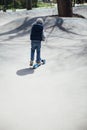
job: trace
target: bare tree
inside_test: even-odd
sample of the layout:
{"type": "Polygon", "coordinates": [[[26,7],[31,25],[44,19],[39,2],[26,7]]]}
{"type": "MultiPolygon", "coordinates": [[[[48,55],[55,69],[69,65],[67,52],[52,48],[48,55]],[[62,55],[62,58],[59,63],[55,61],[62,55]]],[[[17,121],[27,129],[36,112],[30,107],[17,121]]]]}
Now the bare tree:
{"type": "Polygon", "coordinates": [[[3,2],[4,6],[3,4],[3,11],[6,12],[7,6],[7,1],[5,0],[3,2]]]}
{"type": "Polygon", "coordinates": [[[37,7],[38,0],[32,0],[33,7],[37,7]]]}
{"type": "Polygon", "coordinates": [[[14,10],[16,7],[16,2],[17,1],[13,0],[13,4],[14,10]]]}
{"type": "Polygon", "coordinates": [[[62,17],[72,17],[72,1],[70,0],[57,0],[58,12],[59,16],[62,17]]]}
{"type": "Polygon", "coordinates": [[[32,8],[32,0],[26,0],[26,6],[27,10],[31,10],[32,8]]]}

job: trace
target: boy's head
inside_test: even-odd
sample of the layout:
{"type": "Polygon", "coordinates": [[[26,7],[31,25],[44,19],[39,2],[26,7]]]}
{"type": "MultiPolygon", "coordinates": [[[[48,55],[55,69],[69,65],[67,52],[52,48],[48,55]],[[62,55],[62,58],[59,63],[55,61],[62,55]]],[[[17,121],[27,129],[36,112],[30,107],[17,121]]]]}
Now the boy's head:
{"type": "Polygon", "coordinates": [[[43,24],[43,19],[41,18],[37,18],[36,23],[41,24],[43,24]]]}

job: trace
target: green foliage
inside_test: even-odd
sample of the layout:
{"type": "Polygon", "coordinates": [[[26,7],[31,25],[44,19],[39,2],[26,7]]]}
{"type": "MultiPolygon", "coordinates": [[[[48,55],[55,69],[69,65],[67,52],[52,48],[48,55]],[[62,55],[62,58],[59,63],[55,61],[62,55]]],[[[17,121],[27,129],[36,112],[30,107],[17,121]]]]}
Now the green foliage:
{"type": "Polygon", "coordinates": [[[32,0],[32,7],[37,7],[38,0],[32,0]]]}
{"type": "MultiPolygon", "coordinates": [[[[14,0],[14,3],[13,0],[7,0],[7,4],[6,8],[9,9],[13,9],[15,8],[18,9],[16,8],[21,9],[26,8],[26,0],[14,0]]],[[[39,0],[32,0],[32,7],[36,8],[39,7],[52,7],[53,5],[49,3],[39,2],[37,1],[39,0]]],[[[4,6],[4,5],[3,1],[0,0],[0,8],[1,10],[4,6]]]]}
{"type": "Polygon", "coordinates": [[[53,4],[49,3],[38,2],[37,5],[37,7],[50,7],[55,6],[53,4]]]}

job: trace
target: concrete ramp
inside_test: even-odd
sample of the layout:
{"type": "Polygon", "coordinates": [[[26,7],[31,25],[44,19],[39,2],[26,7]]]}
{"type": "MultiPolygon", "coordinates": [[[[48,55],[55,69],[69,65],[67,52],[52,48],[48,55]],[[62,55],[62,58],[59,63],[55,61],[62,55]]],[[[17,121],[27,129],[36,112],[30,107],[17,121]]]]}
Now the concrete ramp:
{"type": "Polygon", "coordinates": [[[42,42],[42,50],[41,48],[42,58],[46,58],[46,64],[42,66],[35,70],[34,70],[29,67],[30,51],[30,44],[29,35],[31,26],[37,17],[33,18],[25,17],[23,16],[22,18],[18,18],[14,20],[8,22],[4,25],[0,26],[0,130],[87,130],[87,20],[80,18],[67,18],[51,17],[43,16],[46,36],[47,37],[45,42],[42,42]]]}

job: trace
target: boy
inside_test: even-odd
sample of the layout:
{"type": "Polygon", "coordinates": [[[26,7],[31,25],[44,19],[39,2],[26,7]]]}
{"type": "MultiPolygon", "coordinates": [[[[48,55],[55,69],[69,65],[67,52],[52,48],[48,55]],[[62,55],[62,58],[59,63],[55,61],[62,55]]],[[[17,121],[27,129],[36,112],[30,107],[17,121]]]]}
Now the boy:
{"type": "Polygon", "coordinates": [[[36,58],[36,63],[40,64],[41,60],[41,54],[40,56],[41,52],[41,41],[44,41],[45,39],[45,37],[43,31],[43,19],[42,18],[38,18],[35,23],[32,27],[30,36],[31,44],[31,53],[30,62],[30,66],[33,66],[34,57],[35,51],[36,49],[36,55],[37,53],[36,58]]]}

